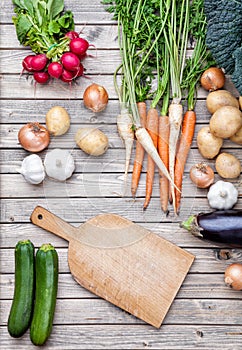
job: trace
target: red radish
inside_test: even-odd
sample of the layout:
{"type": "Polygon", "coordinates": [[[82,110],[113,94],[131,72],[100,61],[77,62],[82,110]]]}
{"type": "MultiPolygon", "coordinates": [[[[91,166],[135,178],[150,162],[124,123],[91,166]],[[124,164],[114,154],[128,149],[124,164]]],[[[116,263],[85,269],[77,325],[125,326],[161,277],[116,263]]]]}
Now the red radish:
{"type": "Polygon", "coordinates": [[[48,59],[45,54],[38,54],[33,57],[31,61],[31,65],[34,71],[39,71],[43,70],[46,66],[48,62],[48,59]]]}
{"type": "Polygon", "coordinates": [[[88,41],[82,38],[75,38],[70,41],[70,48],[71,52],[72,52],[78,55],[84,55],[87,50],[89,46],[89,45],[88,41]]]}
{"type": "Polygon", "coordinates": [[[47,83],[50,77],[50,75],[46,72],[35,72],[33,76],[34,76],[35,81],[41,84],[43,84],[47,83]]]}
{"type": "Polygon", "coordinates": [[[66,33],[65,36],[71,39],[71,40],[75,38],[78,38],[79,37],[79,33],[78,33],[75,31],[70,31],[66,33]]]}
{"type": "Polygon", "coordinates": [[[63,71],[60,77],[60,78],[63,82],[67,82],[70,83],[75,77],[75,73],[67,70],[65,69],[63,69],[63,71]]]}
{"type": "Polygon", "coordinates": [[[48,67],[48,72],[50,76],[57,79],[60,78],[61,75],[63,71],[63,66],[58,62],[51,62],[48,67]]]}
{"type": "Polygon", "coordinates": [[[25,70],[29,72],[32,72],[33,70],[31,62],[32,62],[33,57],[35,57],[35,55],[29,55],[25,57],[22,62],[23,70],[23,71],[25,70]]]}
{"type": "Polygon", "coordinates": [[[84,72],[84,68],[81,62],[80,64],[75,75],[75,78],[82,76],[84,72]]]}
{"type": "Polygon", "coordinates": [[[87,56],[91,56],[92,55],[88,55],[85,51],[85,53],[81,55],[78,55],[78,57],[80,60],[80,61],[84,60],[87,56]]]}
{"type": "Polygon", "coordinates": [[[61,61],[65,69],[69,71],[75,71],[79,68],[80,62],[79,58],[73,53],[71,52],[65,52],[61,57],[61,61]]]}

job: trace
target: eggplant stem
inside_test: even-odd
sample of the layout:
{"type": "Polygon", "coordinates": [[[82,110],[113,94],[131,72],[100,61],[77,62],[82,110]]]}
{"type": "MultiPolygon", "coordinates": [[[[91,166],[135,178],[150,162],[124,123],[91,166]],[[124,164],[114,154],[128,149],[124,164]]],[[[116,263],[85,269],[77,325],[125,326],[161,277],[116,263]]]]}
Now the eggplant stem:
{"type": "Polygon", "coordinates": [[[193,226],[195,218],[195,215],[191,215],[193,216],[190,216],[187,220],[182,222],[180,225],[180,227],[181,227],[189,231],[191,231],[191,227],[193,226]]]}
{"type": "Polygon", "coordinates": [[[180,227],[185,229],[190,232],[195,236],[198,237],[203,238],[203,235],[201,234],[201,230],[198,225],[197,222],[197,216],[195,215],[191,215],[187,220],[182,222],[180,225],[180,227]]]}

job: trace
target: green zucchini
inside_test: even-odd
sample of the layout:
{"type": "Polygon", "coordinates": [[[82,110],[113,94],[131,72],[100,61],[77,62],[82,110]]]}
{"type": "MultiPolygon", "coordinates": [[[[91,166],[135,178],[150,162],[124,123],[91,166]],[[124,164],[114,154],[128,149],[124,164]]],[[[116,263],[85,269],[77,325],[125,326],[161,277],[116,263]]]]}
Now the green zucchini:
{"type": "Polygon", "coordinates": [[[34,246],[30,240],[22,240],[17,243],[15,247],[15,281],[14,294],[12,303],[8,319],[8,331],[11,336],[16,338],[20,337],[25,333],[29,326],[31,321],[34,298],[34,280],[35,274],[34,267],[35,263],[34,252],[34,246]]]}
{"type": "Polygon", "coordinates": [[[56,302],[58,283],[58,256],[56,251],[54,247],[50,244],[43,244],[38,250],[36,254],[35,265],[36,263],[36,278],[35,297],[35,301],[32,320],[30,328],[30,339],[34,345],[43,345],[51,334],[56,302]]]}

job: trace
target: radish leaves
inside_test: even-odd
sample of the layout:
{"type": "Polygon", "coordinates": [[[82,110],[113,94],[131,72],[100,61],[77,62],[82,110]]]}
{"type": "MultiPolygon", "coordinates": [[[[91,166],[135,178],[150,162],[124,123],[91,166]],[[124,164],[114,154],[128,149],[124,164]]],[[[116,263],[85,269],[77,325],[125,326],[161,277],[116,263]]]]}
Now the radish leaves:
{"type": "MultiPolygon", "coordinates": [[[[39,1],[35,0],[12,0],[15,7],[14,12],[15,10],[16,16],[12,18],[16,28],[17,37],[20,43],[25,46],[30,46],[35,53],[47,53],[51,46],[57,44],[60,39],[63,39],[65,33],[74,29],[74,23],[72,11],[63,12],[64,8],[64,0],[43,0],[39,1]]],[[[67,43],[67,41],[63,43],[63,45],[67,43]]]]}

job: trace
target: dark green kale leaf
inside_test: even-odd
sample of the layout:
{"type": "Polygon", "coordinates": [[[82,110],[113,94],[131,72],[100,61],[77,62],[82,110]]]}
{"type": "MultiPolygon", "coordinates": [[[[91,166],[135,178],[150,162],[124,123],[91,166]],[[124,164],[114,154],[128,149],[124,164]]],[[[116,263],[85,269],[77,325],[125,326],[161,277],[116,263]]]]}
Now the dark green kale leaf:
{"type": "Polygon", "coordinates": [[[207,27],[206,44],[217,64],[218,65],[225,70],[225,73],[231,75],[232,80],[241,95],[242,93],[242,0],[204,0],[204,5],[207,21],[207,27]]]}
{"type": "Polygon", "coordinates": [[[204,6],[207,19],[207,28],[206,45],[211,52],[218,65],[223,68],[227,74],[232,74],[235,67],[235,60],[233,53],[242,43],[242,0],[204,0],[204,6]]]}
{"type": "Polygon", "coordinates": [[[234,51],[233,55],[235,62],[235,67],[234,71],[232,75],[232,80],[234,83],[240,95],[242,96],[242,46],[241,46],[234,51]]]}

